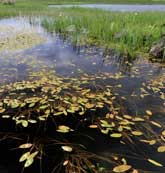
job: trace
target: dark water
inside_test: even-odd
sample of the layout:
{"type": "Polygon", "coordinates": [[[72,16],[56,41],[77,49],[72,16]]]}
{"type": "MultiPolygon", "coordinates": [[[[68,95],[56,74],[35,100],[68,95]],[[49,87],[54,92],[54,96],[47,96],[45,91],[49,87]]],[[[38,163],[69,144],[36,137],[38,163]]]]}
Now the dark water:
{"type": "Polygon", "coordinates": [[[139,4],[131,5],[126,5],[122,4],[114,5],[116,4],[111,5],[107,4],[83,4],[81,5],[49,5],[50,8],[54,7],[55,8],[70,8],[74,7],[89,8],[103,9],[104,10],[113,11],[130,12],[134,12],[151,11],[165,11],[165,5],[137,5],[139,4]]]}
{"type": "MultiPolygon", "coordinates": [[[[105,54],[105,49],[101,48],[82,46],[84,47],[73,46],[69,41],[62,38],[57,34],[52,34],[48,33],[39,25],[40,19],[29,20],[29,19],[20,17],[18,18],[4,19],[0,21],[0,27],[3,26],[11,27],[18,31],[25,28],[32,29],[40,35],[46,38],[45,42],[39,45],[34,46],[31,48],[12,51],[7,49],[4,51],[0,51],[0,83],[2,84],[29,79],[29,72],[34,71],[40,71],[44,67],[54,69],[57,75],[71,77],[78,76],[84,73],[91,75],[95,74],[95,75],[108,72],[109,74],[116,75],[122,74],[124,77],[118,81],[100,80],[100,85],[109,84],[113,86],[116,93],[121,97],[126,97],[126,101],[122,102],[130,114],[134,114],[139,115],[148,109],[157,114],[157,119],[163,123],[165,123],[164,108],[163,102],[155,95],[150,95],[144,99],[139,99],[141,98],[130,96],[134,93],[138,94],[143,82],[144,83],[149,81],[152,79],[156,79],[165,75],[165,66],[162,64],[150,62],[142,57],[138,57],[132,60],[127,57],[122,57],[115,54],[113,55],[107,52],[105,54]],[[123,87],[116,87],[120,84],[123,87]]],[[[112,152],[124,153],[126,154],[133,155],[137,148],[132,148],[132,151],[127,148],[123,148],[120,144],[116,144],[111,148],[108,140],[107,143],[104,138],[98,140],[97,145],[93,143],[92,150],[97,153],[104,153],[105,156],[112,152]]],[[[159,154],[154,150],[149,147],[146,152],[144,149],[144,153],[139,152],[139,156],[147,154],[158,161],[165,163],[165,159],[164,154],[159,154]]],[[[143,161],[139,161],[132,159],[130,159],[135,166],[139,165],[142,168],[151,170],[160,173],[164,173],[165,169],[163,168],[155,167],[149,164],[143,164],[143,161]]],[[[8,168],[0,168],[1,172],[5,172],[8,168]]],[[[9,162],[9,167],[13,168],[13,164],[9,162]]],[[[0,32],[1,36],[9,33],[0,32]]],[[[11,170],[7,170],[11,173],[11,170]]]]}

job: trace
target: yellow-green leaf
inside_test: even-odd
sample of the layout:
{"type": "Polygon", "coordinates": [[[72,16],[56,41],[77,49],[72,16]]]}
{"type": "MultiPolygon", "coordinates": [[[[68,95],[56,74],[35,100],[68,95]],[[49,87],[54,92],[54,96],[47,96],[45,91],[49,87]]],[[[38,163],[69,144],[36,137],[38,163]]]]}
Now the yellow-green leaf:
{"type": "Polygon", "coordinates": [[[122,137],[122,134],[120,133],[112,133],[110,136],[114,138],[118,138],[122,137]]]}
{"type": "Polygon", "coordinates": [[[30,166],[34,161],[35,160],[31,157],[29,157],[26,161],[24,165],[25,168],[30,166]]]}
{"type": "Polygon", "coordinates": [[[158,123],[154,121],[151,121],[152,124],[157,127],[161,128],[162,126],[158,123]]]}
{"type": "Polygon", "coordinates": [[[165,146],[162,146],[158,147],[157,151],[160,152],[165,152],[165,146]]]}
{"type": "Polygon", "coordinates": [[[19,148],[23,148],[26,149],[24,148],[29,148],[34,144],[28,143],[24,144],[23,144],[19,146],[19,148]]]}
{"type": "Polygon", "coordinates": [[[64,146],[60,147],[65,151],[68,152],[72,152],[73,148],[72,150],[72,147],[68,146],[64,146]]]}
{"type": "Polygon", "coordinates": [[[152,113],[150,110],[149,110],[146,110],[147,115],[150,115],[151,117],[152,113]]]}
{"type": "Polygon", "coordinates": [[[23,162],[24,161],[30,156],[30,152],[27,152],[25,153],[20,157],[19,162],[23,162]]]}
{"type": "Polygon", "coordinates": [[[126,165],[122,164],[124,165],[120,165],[113,168],[113,171],[116,173],[122,173],[127,171],[131,169],[133,167],[129,165],[126,165]]]}
{"type": "Polygon", "coordinates": [[[135,136],[140,136],[144,134],[140,131],[132,131],[131,133],[135,136]]]}
{"type": "Polygon", "coordinates": [[[159,167],[163,167],[164,166],[160,163],[156,161],[151,159],[147,159],[148,161],[154,165],[159,167]]]}

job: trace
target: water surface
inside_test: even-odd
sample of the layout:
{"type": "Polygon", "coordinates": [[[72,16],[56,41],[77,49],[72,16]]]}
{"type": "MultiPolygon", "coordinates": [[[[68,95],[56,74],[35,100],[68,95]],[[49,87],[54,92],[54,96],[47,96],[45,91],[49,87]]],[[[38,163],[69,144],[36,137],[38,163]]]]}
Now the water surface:
{"type": "MultiPolygon", "coordinates": [[[[48,69],[54,70],[54,74],[65,77],[77,77],[85,74],[98,76],[102,74],[103,78],[95,81],[98,84],[102,87],[106,84],[112,86],[113,90],[117,97],[126,97],[122,102],[122,104],[129,113],[138,115],[144,113],[146,109],[152,110],[153,113],[156,114],[155,118],[163,123],[165,122],[163,101],[159,97],[158,93],[149,92],[148,96],[143,99],[140,96],[141,90],[144,86],[143,84],[151,81],[152,80],[158,79],[165,75],[165,67],[163,64],[153,63],[142,57],[136,57],[135,59],[131,59],[114,54],[109,53],[103,48],[84,46],[75,46],[71,44],[69,40],[65,39],[56,33],[48,33],[42,28],[38,19],[30,20],[32,19],[19,17],[19,18],[4,19],[0,21],[0,26],[6,26],[20,32],[20,28],[27,28],[47,38],[45,42],[27,49],[23,49],[12,51],[8,50],[0,52],[0,84],[2,85],[14,82],[30,79],[30,72],[39,71],[43,69],[50,70],[48,69]],[[123,78],[118,80],[104,79],[104,75],[123,75],[123,78]]],[[[107,154],[113,152],[124,153],[126,154],[134,152],[137,148],[130,150],[129,149],[116,144],[111,147],[104,140],[100,139],[100,144],[91,147],[95,152],[107,154]]],[[[136,167],[137,162],[138,166],[145,169],[153,170],[158,173],[164,173],[164,168],[156,168],[150,164],[142,165],[143,161],[139,163],[137,161],[132,161],[136,167]]],[[[147,153],[151,157],[163,163],[165,162],[165,156],[157,154],[157,152],[151,148],[147,148],[147,153]]],[[[1,32],[2,35],[11,33],[1,32]]]]}
{"type": "Polygon", "coordinates": [[[135,12],[150,11],[165,11],[165,5],[138,5],[136,4],[132,5],[118,4],[114,5],[116,4],[111,5],[107,4],[83,4],[81,5],[49,5],[50,8],[54,7],[55,8],[70,8],[74,7],[89,8],[93,8],[105,10],[112,11],[131,12],[135,12]]]}

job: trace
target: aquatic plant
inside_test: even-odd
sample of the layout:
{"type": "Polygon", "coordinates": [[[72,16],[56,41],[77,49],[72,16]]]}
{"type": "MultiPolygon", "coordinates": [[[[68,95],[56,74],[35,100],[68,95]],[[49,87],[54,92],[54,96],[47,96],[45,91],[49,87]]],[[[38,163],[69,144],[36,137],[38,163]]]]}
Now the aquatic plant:
{"type": "Polygon", "coordinates": [[[164,13],[128,13],[112,12],[108,12],[97,10],[91,10],[85,9],[73,8],[72,11],[78,15],[73,16],[68,14],[69,9],[62,9],[59,14],[62,14],[55,17],[54,21],[45,19],[45,21],[43,21],[43,25],[48,31],[60,33],[69,36],[73,40],[75,44],[93,44],[106,45],[111,48],[115,48],[122,51],[132,53],[140,52],[147,53],[153,42],[159,40],[162,34],[162,26],[164,22],[163,17],[164,13]],[[72,30],[68,29],[72,27],[72,30]]]}
{"type": "MultiPolygon", "coordinates": [[[[8,122],[14,121],[15,125],[18,129],[27,128],[31,129],[36,124],[43,124],[48,130],[52,121],[53,123],[54,133],[45,139],[44,135],[38,138],[36,135],[34,138],[30,131],[22,136],[31,136],[27,143],[19,143],[18,148],[25,150],[20,158],[20,162],[24,162],[24,168],[29,167],[39,155],[43,158],[43,145],[51,145],[60,151],[66,153],[64,160],[59,164],[64,166],[66,172],[76,171],[81,173],[90,171],[93,172],[97,172],[95,167],[91,166],[95,163],[91,160],[99,159],[108,161],[113,167],[113,172],[124,172],[128,170],[131,172],[138,172],[134,167],[127,163],[127,158],[123,156],[113,154],[107,159],[84,150],[86,146],[83,144],[76,144],[76,142],[65,140],[65,134],[77,134],[79,128],[74,125],[70,119],[75,118],[77,123],[82,121],[86,128],[98,130],[105,135],[108,135],[111,140],[117,139],[124,145],[130,146],[135,145],[136,147],[136,140],[141,143],[157,147],[158,152],[164,152],[164,126],[158,121],[154,119],[154,115],[150,110],[146,110],[143,116],[134,116],[123,112],[111,86],[107,85],[101,87],[97,84],[97,80],[104,78],[104,80],[111,78],[111,79],[118,80],[124,77],[120,74],[112,75],[106,73],[95,76],[86,74],[79,76],[78,78],[62,77],[55,75],[53,71],[47,72],[47,76],[43,70],[39,72],[32,72],[30,76],[30,80],[3,85],[1,86],[0,91],[1,98],[0,101],[0,111],[1,119],[8,119],[8,122]],[[97,110],[104,109],[103,115],[98,116],[97,110]],[[87,123],[83,120],[86,116],[89,119],[87,123]],[[160,129],[158,134],[156,129],[160,129]],[[92,114],[97,115],[93,117],[92,114]],[[60,146],[62,150],[59,149],[60,146]]],[[[162,86],[161,82],[154,82],[155,87],[151,87],[151,89],[158,88],[154,91],[160,91],[160,98],[164,100],[164,95],[162,98],[162,86]]],[[[154,165],[160,167],[164,165],[150,158],[146,157],[145,160],[154,165]]],[[[18,133],[14,133],[14,137],[21,137],[21,134],[17,132],[18,133]]],[[[43,135],[43,128],[36,130],[41,132],[43,135]]],[[[56,167],[55,166],[54,170],[61,169],[56,167]]],[[[5,139],[6,133],[3,132],[5,139]]]]}

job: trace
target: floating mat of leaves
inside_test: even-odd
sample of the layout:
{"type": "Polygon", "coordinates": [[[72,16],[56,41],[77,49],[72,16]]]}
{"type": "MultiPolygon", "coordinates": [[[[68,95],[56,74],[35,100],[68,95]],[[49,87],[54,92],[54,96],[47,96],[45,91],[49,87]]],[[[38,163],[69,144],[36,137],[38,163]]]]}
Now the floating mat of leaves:
{"type": "Polygon", "coordinates": [[[0,51],[13,50],[26,49],[38,44],[39,44],[45,41],[45,39],[38,34],[31,30],[32,31],[26,30],[14,31],[14,28],[10,27],[12,28],[7,27],[5,31],[5,29],[4,27],[0,27],[0,37],[1,35],[0,44],[0,51]]]}
{"type": "MultiPolygon", "coordinates": [[[[63,124],[63,120],[70,116],[75,115],[81,117],[85,116],[89,111],[95,113],[96,113],[98,109],[106,109],[106,113],[105,117],[100,116],[95,118],[87,128],[91,128],[96,129],[105,135],[107,135],[111,138],[116,138],[124,145],[136,145],[136,141],[149,146],[155,145],[157,151],[163,153],[165,142],[164,127],[161,123],[154,119],[153,113],[149,110],[148,110],[142,115],[131,116],[122,112],[119,105],[116,104],[117,100],[113,93],[112,87],[108,85],[101,87],[93,81],[96,80],[96,76],[83,75],[78,77],[70,78],[57,76],[52,73],[45,74],[45,72],[31,73],[31,80],[12,83],[0,87],[0,114],[1,118],[15,121],[16,126],[21,126],[24,128],[29,128],[35,124],[41,122],[47,122],[51,117],[56,123],[54,128],[54,132],[63,135],[70,133],[77,133],[76,129],[67,125],[63,124]],[[60,117],[63,119],[58,119],[60,117]]],[[[56,139],[52,139],[54,144],[54,140],[61,146],[62,151],[67,153],[67,157],[62,164],[66,168],[66,172],[73,170],[81,172],[86,172],[90,169],[95,173],[95,169],[91,165],[90,159],[97,156],[88,153],[83,149],[75,144],[66,142],[60,142],[56,139]],[[79,161],[73,162],[76,157],[79,161]],[[87,165],[87,171],[83,165],[87,165]]],[[[25,162],[23,167],[28,167],[32,164],[39,154],[42,155],[42,151],[40,149],[40,143],[31,142],[29,143],[20,144],[20,149],[25,149],[26,150],[20,158],[20,162],[25,162]]],[[[109,161],[113,166],[113,172],[123,172],[128,171],[132,173],[138,173],[139,171],[135,169],[129,163],[128,165],[126,159],[119,156],[114,156],[113,154],[109,157],[109,161]]],[[[159,163],[151,158],[145,158],[146,162],[159,167],[164,167],[163,163],[159,163]]],[[[118,74],[117,76],[103,75],[99,74],[97,78],[108,78],[118,79],[123,77],[118,74]]],[[[156,85],[156,82],[150,82],[155,85],[161,90],[162,85],[156,85]]],[[[44,142],[39,141],[44,145],[44,142]]]]}

